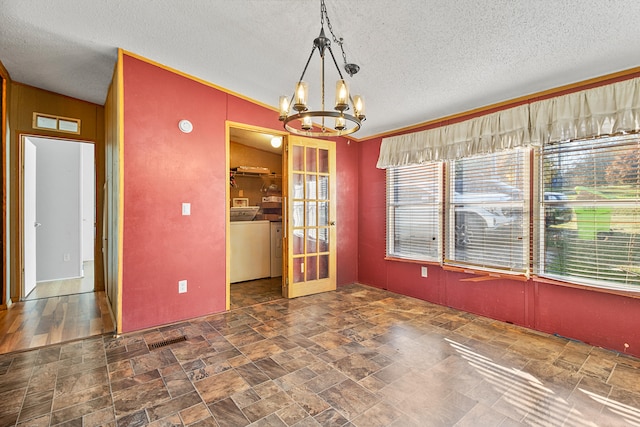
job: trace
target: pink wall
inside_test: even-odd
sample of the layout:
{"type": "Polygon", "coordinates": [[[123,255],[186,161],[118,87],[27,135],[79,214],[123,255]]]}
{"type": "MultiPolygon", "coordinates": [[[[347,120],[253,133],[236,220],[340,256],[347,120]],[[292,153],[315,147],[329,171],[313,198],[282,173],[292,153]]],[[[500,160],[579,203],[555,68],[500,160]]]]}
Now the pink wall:
{"type": "Polygon", "coordinates": [[[349,284],[357,281],[358,275],[358,213],[359,209],[358,192],[358,143],[353,142],[348,144],[344,138],[338,138],[336,150],[337,186],[337,216],[336,220],[337,250],[337,285],[349,284]]]}
{"type": "Polygon", "coordinates": [[[358,201],[359,205],[358,230],[358,252],[359,256],[358,265],[358,280],[362,283],[377,284],[379,280],[385,280],[387,275],[387,265],[384,261],[385,253],[385,233],[386,225],[384,221],[385,215],[385,172],[375,168],[378,156],[381,140],[378,139],[359,143],[359,153],[358,201]],[[365,175],[361,171],[366,171],[365,175]]]}
{"type": "Polygon", "coordinates": [[[225,131],[226,95],[201,84],[125,55],[124,66],[124,237],[122,311],[123,331],[129,331],[199,316],[225,309],[225,238],[225,188],[227,181],[225,158],[225,131]],[[177,126],[180,119],[190,119],[194,128],[191,134],[182,133],[177,126]],[[182,202],[191,202],[191,216],[181,216],[182,202]],[[188,293],[177,293],[179,280],[188,280],[188,293]]]}
{"type": "MultiPolygon", "coordinates": [[[[225,120],[280,130],[281,125],[275,112],[138,59],[124,55],[124,209],[122,319],[124,332],[157,326],[225,310],[226,295],[225,272],[225,214],[228,173],[225,161],[225,120]],[[177,124],[182,119],[190,119],[195,129],[187,135],[179,131],[177,124]],[[191,202],[191,216],[181,216],[182,202],[191,202]],[[188,280],[188,293],[177,293],[179,280],[188,280]]],[[[357,276],[357,201],[355,194],[357,179],[357,144],[348,145],[344,139],[337,142],[338,182],[338,284],[351,283],[357,276]]]]}
{"type": "Polygon", "coordinates": [[[640,320],[640,300],[623,296],[585,289],[541,283],[534,280],[524,281],[500,279],[472,282],[467,280],[479,276],[446,270],[438,265],[427,265],[429,277],[423,278],[420,274],[421,264],[408,262],[385,260],[385,171],[375,168],[382,138],[376,138],[358,143],[360,152],[358,200],[359,204],[358,235],[358,282],[495,319],[574,339],[640,357],[640,335],[637,331],[640,320]]]}

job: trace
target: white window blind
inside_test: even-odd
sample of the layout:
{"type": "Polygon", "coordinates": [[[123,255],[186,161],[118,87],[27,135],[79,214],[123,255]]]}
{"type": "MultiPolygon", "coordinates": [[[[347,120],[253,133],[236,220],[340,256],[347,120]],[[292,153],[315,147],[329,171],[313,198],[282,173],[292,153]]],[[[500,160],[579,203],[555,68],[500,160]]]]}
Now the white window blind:
{"type": "Polygon", "coordinates": [[[640,291],[640,135],[626,135],[548,144],[543,148],[540,160],[542,195],[540,202],[540,225],[539,252],[536,264],[538,274],[574,281],[583,284],[636,291],[640,291]]]}
{"type": "Polygon", "coordinates": [[[513,272],[527,272],[529,264],[529,190],[530,174],[529,149],[515,149],[502,152],[450,161],[448,173],[447,234],[446,257],[445,262],[489,269],[505,270],[513,272]]]}
{"type": "Polygon", "coordinates": [[[442,164],[434,162],[422,165],[391,168],[387,169],[387,256],[391,257],[429,261],[441,261],[441,217],[442,195],[442,164]]]}

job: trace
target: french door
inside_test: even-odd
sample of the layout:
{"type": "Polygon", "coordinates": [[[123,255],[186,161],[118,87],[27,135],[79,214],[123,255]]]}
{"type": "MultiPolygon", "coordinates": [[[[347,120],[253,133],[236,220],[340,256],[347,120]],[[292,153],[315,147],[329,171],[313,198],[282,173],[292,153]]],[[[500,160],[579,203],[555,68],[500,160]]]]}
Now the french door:
{"type": "Polygon", "coordinates": [[[285,243],[286,251],[283,289],[283,295],[291,298],[328,291],[336,289],[336,231],[335,227],[336,209],[336,187],[335,142],[313,139],[290,135],[288,139],[285,154],[287,177],[284,195],[285,205],[285,243]]]}

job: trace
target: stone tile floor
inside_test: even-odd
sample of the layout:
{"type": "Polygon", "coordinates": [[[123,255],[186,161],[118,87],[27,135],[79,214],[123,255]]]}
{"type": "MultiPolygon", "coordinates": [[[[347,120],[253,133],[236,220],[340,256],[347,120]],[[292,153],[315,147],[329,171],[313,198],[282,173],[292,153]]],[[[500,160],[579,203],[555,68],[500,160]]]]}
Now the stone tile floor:
{"type": "Polygon", "coordinates": [[[230,285],[230,306],[231,310],[267,302],[277,300],[282,298],[282,276],[271,278],[266,278],[244,282],[234,283],[230,285]]]}
{"type": "Polygon", "coordinates": [[[555,337],[361,285],[351,285],[332,292],[290,300],[278,300],[134,334],[97,337],[36,350],[0,355],[0,426],[212,426],[515,426],[519,425],[570,426],[603,426],[640,425],[640,360],[565,339],[555,337]],[[148,344],[184,337],[188,340],[150,350],[148,344]]]}

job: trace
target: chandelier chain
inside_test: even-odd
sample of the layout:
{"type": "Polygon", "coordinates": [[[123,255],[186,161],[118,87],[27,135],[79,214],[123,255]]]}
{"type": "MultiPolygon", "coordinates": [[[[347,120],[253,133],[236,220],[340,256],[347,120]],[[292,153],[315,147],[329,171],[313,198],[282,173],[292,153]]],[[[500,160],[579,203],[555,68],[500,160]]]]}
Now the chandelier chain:
{"type": "Polygon", "coordinates": [[[291,97],[291,103],[286,96],[280,96],[279,103],[280,109],[279,120],[283,122],[285,129],[293,134],[314,137],[329,137],[349,135],[359,130],[362,123],[365,119],[363,98],[359,95],[351,96],[336,57],[331,46],[332,41],[340,46],[341,51],[344,62],[344,69],[351,77],[361,69],[357,64],[348,63],[343,44],[343,38],[336,37],[328,15],[325,0],[321,0],[321,27],[319,36],[313,40],[313,46],[297,84],[291,97]],[[320,110],[309,108],[308,97],[309,92],[307,83],[303,80],[316,49],[319,53],[321,65],[320,84],[320,110]],[[336,83],[336,101],[334,109],[326,109],[325,88],[325,54],[327,49],[331,57],[331,61],[335,67],[339,77],[336,83]],[[331,34],[332,40],[326,36],[324,27],[325,21],[331,34]],[[335,120],[333,127],[328,125],[327,120],[335,120]],[[353,109],[353,114],[348,114],[349,109],[353,109]],[[291,114],[291,108],[296,111],[291,114]]]}
{"type": "Polygon", "coordinates": [[[324,20],[326,16],[327,26],[332,36],[333,42],[339,45],[341,49],[343,59],[345,66],[347,63],[346,54],[343,47],[343,39],[342,37],[338,39],[334,33],[332,26],[329,19],[326,7],[324,0],[321,0],[321,26],[324,27],[324,20]]]}

